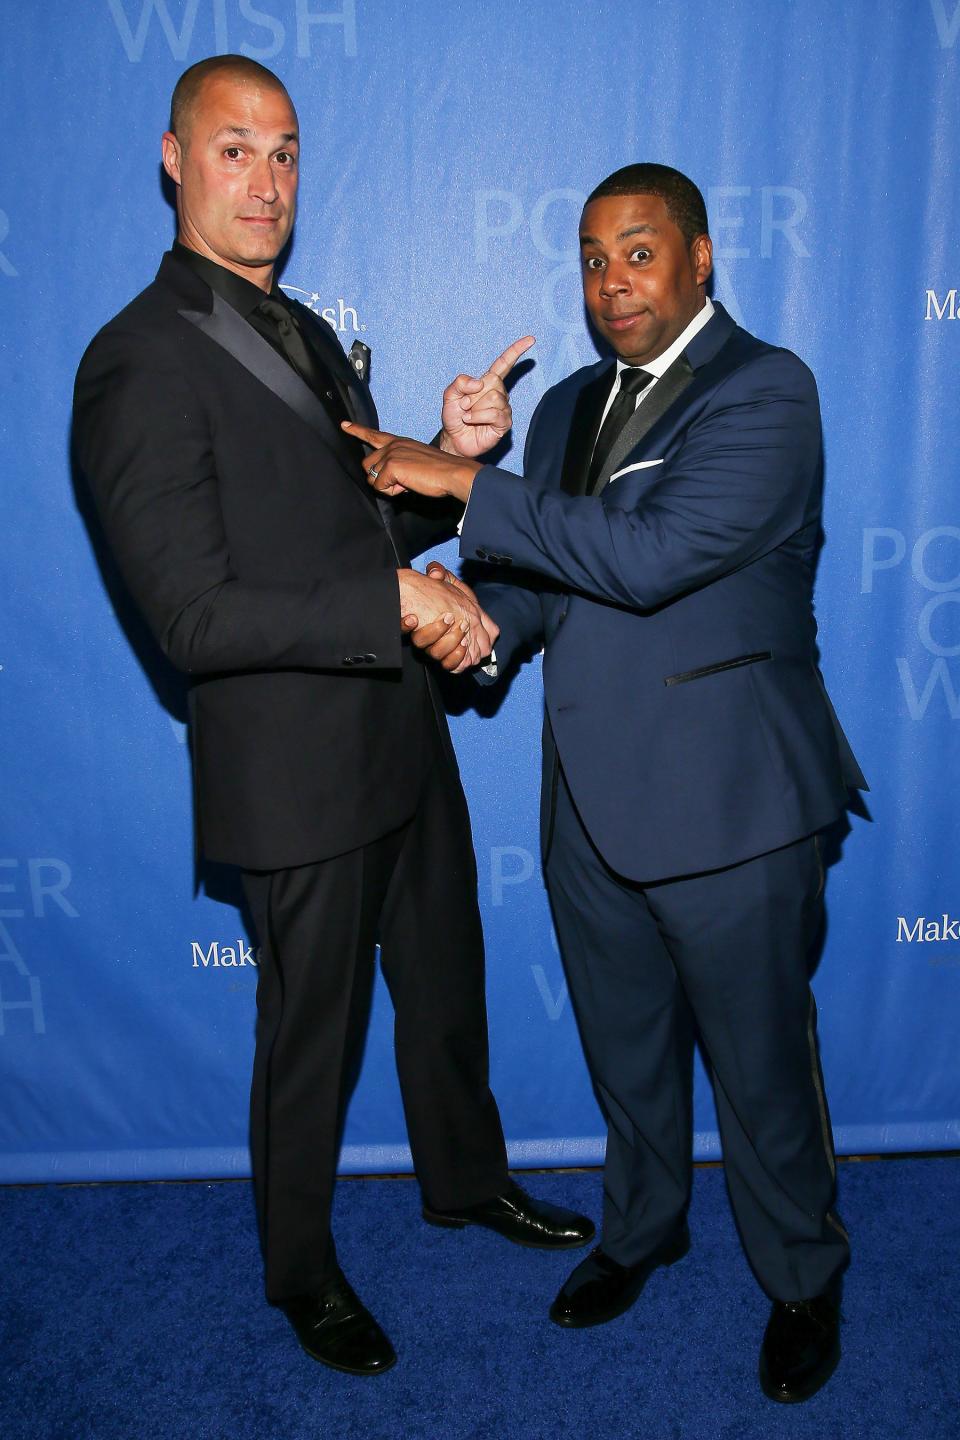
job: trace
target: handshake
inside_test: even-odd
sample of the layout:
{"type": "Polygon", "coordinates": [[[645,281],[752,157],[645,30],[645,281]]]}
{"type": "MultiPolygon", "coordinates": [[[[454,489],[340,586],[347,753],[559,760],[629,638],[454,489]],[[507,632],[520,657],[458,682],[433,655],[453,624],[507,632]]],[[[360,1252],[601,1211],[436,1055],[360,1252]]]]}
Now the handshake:
{"type": "Polygon", "coordinates": [[[487,660],[499,634],[499,628],[479,604],[471,588],[440,563],[435,561],[428,565],[426,575],[411,569],[398,570],[402,630],[411,636],[412,642],[451,673],[458,674],[487,660]]]}

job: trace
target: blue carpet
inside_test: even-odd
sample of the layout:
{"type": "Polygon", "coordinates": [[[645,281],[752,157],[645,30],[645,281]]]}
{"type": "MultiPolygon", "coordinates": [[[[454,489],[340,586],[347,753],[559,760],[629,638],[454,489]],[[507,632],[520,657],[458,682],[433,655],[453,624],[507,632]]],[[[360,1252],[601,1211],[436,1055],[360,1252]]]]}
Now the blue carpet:
{"type": "MultiPolygon", "coordinates": [[[[780,1438],[941,1440],[960,1436],[960,1158],[916,1159],[842,1165],[840,1208],[856,1247],[844,1301],[843,1363],[828,1387],[803,1407],[777,1407],[760,1395],[755,1360],[768,1308],[742,1257],[718,1169],[698,1170],[691,1219],[694,1246],[685,1262],[655,1275],[634,1310],[607,1326],[563,1333],[546,1320],[546,1308],[571,1266],[571,1257],[520,1250],[483,1231],[439,1231],[420,1223],[417,1186],[409,1181],[351,1180],[338,1186],[337,1235],[341,1264],[397,1345],[399,1363],[387,1376],[364,1380],[327,1371],[301,1354],[283,1317],[263,1302],[249,1188],[242,1183],[0,1188],[3,1246],[0,1286],[0,1438],[8,1440],[359,1440],[634,1440],[776,1440],[780,1438]]],[[[599,1175],[531,1175],[528,1187],[542,1197],[598,1214],[599,1175]]]]}

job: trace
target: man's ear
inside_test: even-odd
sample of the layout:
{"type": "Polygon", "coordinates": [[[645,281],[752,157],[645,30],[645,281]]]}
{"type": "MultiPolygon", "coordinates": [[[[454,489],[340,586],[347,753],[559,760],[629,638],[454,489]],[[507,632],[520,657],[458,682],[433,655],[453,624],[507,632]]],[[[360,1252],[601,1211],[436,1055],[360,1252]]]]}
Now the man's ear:
{"type": "Polygon", "coordinates": [[[174,134],[168,131],[163,134],[161,142],[162,150],[162,161],[165,171],[174,183],[179,186],[181,182],[181,161],[182,151],[180,142],[174,134]]]}
{"type": "Polygon", "coordinates": [[[697,285],[705,284],[712,271],[712,242],[708,234],[703,234],[695,238],[692,247],[692,256],[695,272],[695,277],[697,285]]]}

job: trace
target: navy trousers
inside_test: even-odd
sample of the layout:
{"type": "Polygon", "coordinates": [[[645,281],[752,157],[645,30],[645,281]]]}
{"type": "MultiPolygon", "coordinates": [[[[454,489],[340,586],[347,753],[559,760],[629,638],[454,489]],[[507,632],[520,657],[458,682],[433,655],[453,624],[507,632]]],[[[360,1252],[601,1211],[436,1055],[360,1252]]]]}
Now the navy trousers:
{"type": "Polygon", "coordinates": [[[604,1186],[603,1251],[622,1264],[636,1263],[670,1233],[687,1212],[692,1176],[692,1086],[695,1031],[706,1050],[714,1088],[728,1187],[744,1248],[759,1282],[772,1299],[797,1300],[820,1294],[840,1273],[850,1259],[847,1235],[834,1212],[835,1160],[816,1042],[816,1010],[809,984],[809,956],[822,920],[823,871],[814,836],[724,870],[643,886],[619,876],[608,867],[588,837],[561,772],[546,877],[562,956],[589,1066],[608,1128],[604,1186]]]}

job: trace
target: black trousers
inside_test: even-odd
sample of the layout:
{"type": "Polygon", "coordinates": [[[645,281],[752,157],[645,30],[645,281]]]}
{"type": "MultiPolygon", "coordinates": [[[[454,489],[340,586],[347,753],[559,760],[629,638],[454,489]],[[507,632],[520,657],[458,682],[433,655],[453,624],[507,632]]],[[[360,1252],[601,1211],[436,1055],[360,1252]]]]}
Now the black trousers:
{"type": "Polygon", "coordinates": [[[368,1021],[377,942],[395,1010],[395,1053],[413,1161],[425,1199],[440,1209],[476,1203],[502,1192],[507,1175],[505,1145],[496,1104],[489,1088],[483,942],[477,899],[476,868],[466,804],[458,776],[437,745],[437,757],[426,773],[417,812],[402,828],[350,853],[294,869],[244,874],[244,885],[262,949],[257,995],[258,1016],[251,1102],[251,1143],[257,1211],[265,1262],[267,1298],[275,1302],[315,1289],[337,1264],[330,1229],[330,1211],[341,1132],[368,1021]]]}
{"type": "Polygon", "coordinates": [[[546,877],[565,969],[589,1065],[608,1127],[602,1249],[624,1265],[642,1259],[671,1232],[687,1211],[692,1177],[692,1088],[695,1027],[706,1049],[712,1076],[728,1186],[742,1241],[759,1282],[773,1299],[807,1299],[824,1291],[849,1261],[848,1238],[834,1212],[835,1160],[816,1042],[816,1012],[809,984],[809,954],[822,918],[823,871],[814,837],[724,870],[642,887],[609,869],[590,840],[560,773],[546,877]]]}

